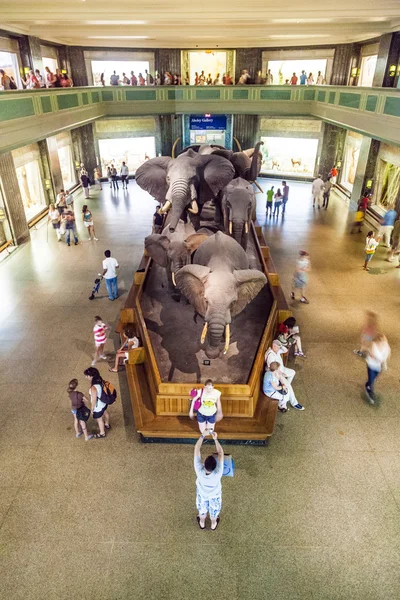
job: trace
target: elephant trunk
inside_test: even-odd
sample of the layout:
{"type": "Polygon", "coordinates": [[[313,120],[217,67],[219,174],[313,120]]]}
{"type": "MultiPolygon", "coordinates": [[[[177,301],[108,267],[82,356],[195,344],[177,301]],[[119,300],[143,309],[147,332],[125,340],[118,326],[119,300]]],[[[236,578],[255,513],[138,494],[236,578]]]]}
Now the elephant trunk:
{"type": "Polygon", "coordinates": [[[226,322],[224,313],[213,314],[208,323],[208,332],[207,339],[206,354],[208,358],[217,358],[220,353],[220,344],[223,338],[226,322]]]}
{"type": "Polygon", "coordinates": [[[240,244],[242,244],[242,238],[244,231],[245,222],[241,220],[242,221],[233,221],[231,234],[233,238],[234,239],[240,244]]]}
{"type": "Polygon", "coordinates": [[[252,157],[251,168],[250,166],[249,177],[249,181],[254,181],[257,179],[258,173],[259,148],[264,143],[261,141],[256,144],[256,145],[254,149],[254,153],[252,157]]]}
{"type": "Polygon", "coordinates": [[[169,226],[169,231],[174,233],[182,214],[190,200],[190,188],[188,182],[185,180],[177,180],[172,183],[166,198],[172,202],[171,215],[169,226]]]}

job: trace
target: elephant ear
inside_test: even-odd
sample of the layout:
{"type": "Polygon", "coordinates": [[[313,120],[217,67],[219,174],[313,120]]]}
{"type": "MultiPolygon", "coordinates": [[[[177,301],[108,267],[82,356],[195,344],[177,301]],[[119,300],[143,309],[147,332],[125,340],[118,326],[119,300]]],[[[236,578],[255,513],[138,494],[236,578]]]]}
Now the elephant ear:
{"type": "Polygon", "coordinates": [[[144,163],[136,170],[135,177],[137,183],[141,188],[145,190],[159,202],[163,203],[165,200],[168,188],[166,180],[167,170],[170,163],[173,159],[169,157],[159,157],[149,160],[144,163]]]}
{"type": "Polygon", "coordinates": [[[235,316],[241,312],[249,302],[251,302],[258,294],[267,282],[267,278],[261,271],[249,269],[243,270],[235,270],[233,273],[237,282],[238,288],[238,296],[236,301],[231,305],[231,312],[232,316],[235,316]]]}
{"type": "Polygon", "coordinates": [[[169,237],[159,234],[153,234],[145,237],[145,248],[148,253],[155,262],[162,267],[166,268],[168,265],[168,259],[167,250],[169,246],[170,242],[169,237]]]}
{"type": "MultiPolygon", "coordinates": [[[[263,158],[262,154],[258,149],[257,151],[257,174],[259,174],[261,170],[262,162],[263,158]]],[[[255,148],[251,148],[243,151],[250,159],[252,159],[256,150],[255,148]]]]}
{"type": "Polygon", "coordinates": [[[188,236],[184,242],[184,245],[188,253],[191,254],[195,252],[198,248],[211,234],[211,231],[210,234],[202,233],[198,233],[188,236]]]}
{"type": "Polygon", "coordinates": [[[210,268],[201,265],[193,264],[182,267],[175,275],[177,286],[190,303],[200,315],[204,317],[206,312],[205,291],[205,283],[210,272],[210,268]]]}
{"type": "Polygon", "coordinates": [[[246,176],[250,170],[251,164],[251,158],[246,154],[248,153],[241,151],[243,152],[235,152],[230,159],[235,169],[235,173],[237,177],[243,178],[247,180],[246,176]]]}
{"type": "Polygon", "coordinates": [[[233,178],[235,174],[234,168],[230,161],[223,157],[212,154],[204,156],[198,155],[197,159],[202,169],[202,176],[200,182],[200,196],[202,203],[214,199],[217,195],[233,178]]]}

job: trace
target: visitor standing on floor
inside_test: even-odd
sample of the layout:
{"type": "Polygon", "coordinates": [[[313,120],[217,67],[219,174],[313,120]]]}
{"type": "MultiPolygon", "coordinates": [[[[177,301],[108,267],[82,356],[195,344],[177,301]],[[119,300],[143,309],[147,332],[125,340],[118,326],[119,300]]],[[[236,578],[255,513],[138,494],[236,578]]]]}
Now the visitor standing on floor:
{"type": "Polygon", "coordinates": [[[124,189],[128,189],[129,177],[129,169],[125,162],[122,162],[122,167],[121,165],[120,173],[122,184],[122,188],[124,189]]]}
{"type": "Polygon", "coordinates": [[[266,368],[269,369],[271,364],[276,361],[280,366],[279,368],[286,381],[286,386],[288,390],[288,397],[287,399],[296,410],[302,411],[304,408],[298,401],[296,397],[292,386],[292,382],[296,373],[296,370],[283,366],[282,354],[288,353],[288,349],[283,346],[279,340],[274,340],[270,348],[267,349],[265,356],[265,360],[266,368]]]}
{"type": "Polygon", "coordinates": [[[103,354],[105,344],[107,340],[107,334],[110,328],[107,324],[103,322],[102,318],[99,316],[95,316],[95,323],[93,329],[95,349],[95,352],[93,360],[91,364],[93,368],[99,359],[107,360],[107,356],[103,354]]]}
{"type": "Polygon", "coordinates": [[[221,392],[215,389],[211,379],[207,379],[202,390],[198,390],[196,395],[193,396],[190,406],[189,415],[190,419],[194,419],[194,408],[197,401],[200,405],[197,410],[197,419],[200,432],[203,433],[206,429],[213,431],[217,421],[220,421],[223,417],[221,401],[221,392]]]}
{"type": "Polygon", "coordinates": [[[324,187],[324,182],[321,177],[321,175],[317,175],[319,176],[313,181],[312,186],[313,204],[313,208],[315,207],[315,203],[317,200],[318,208],[319,209],[321,208],[320,204],[322,199],[324,187]]]}
{"type": "Polygon", "coordinates": [[[106,438],[106,430],[111,430],[109,414],[107,410],[108,405],[101,400],[104,382],[98,370],[94,367],[90,367],[84,371],[84,375],[90,382],[90,388],[89,392],[93,418],[97,421],[99,428],[99,433],[94,435],[95,440],[96,439],[106,438]]]}
{"type": "Polygon", "coordinates": [[[369,271],[368,265],[372,258],[380,242],[380,235],[375,238],[375,234],[372,230],[367,233],[365,248],[364,250],[365,254],[365,258],[363,268],[364,270],[369,271]]]}
{"type": "Polygon", "coordinates": [[[390,246],[391,235],[393,230],[395,221],[398,217],[396,210],[392,208],[387,211],[381,221],[381,226],[379,230],[379,234],[388,249],[390,246]]]}
{"type": "Polygon", "coordinates": [[[92,241],[92,234],[93,236],[93,240],[98,241],[98,238],[95,237],[95,232],[92,213],[91,212],[88,208],[87,205],[83,205],[82,210],[82,219],[84,224],[87,229],[88,233],[88,237],[89,241],[92,241]]]}
{"type": "Polygon", "coordinates": [[[118,298],[118,290],[117,269],[119,268],[119,264],[115,258],[111,257],[111,250],[106,250],[104,254],[106,258],[103,261],[103,276],[105,280],[108,294],[110,300],[114,300],[118,298]]]}
{"type": "Polygon", "coordinates": [[[119,189],[118,182],[118,175],[117,170],[113,164],[112,164],[110,168],[110,171],[111,181],[113,189],[119,189]]]}
{"type": "Polygon", "coordinates": [[[396,268],[400,268],[400,217],[395,222],[391,237],[391,248],[388,252],[387,261],[392,263],[395,255],[396,254],[398,256],[399,264],[396,268]]]}
{"type": "Polygon", "coordinates": [[[282,199],[283,205],[282,214],[285,214],[286,206],[289,196],[289,187],[286,182],[287,181],[282,181],[282,199]]]}
{"type": "Polygon", "coordinates": [[[281,208],[282,203],[282,199],[283,197],[280,189],[279,187],[275,195],[274,196],[274,209],[273,216],[279,216],[280,206],[281,208]]]}
{"type": "Polygon", "coordinates": [[[79,240],[77,234],[76,228],[75,217],[73,212],[70,208],[63,213],[65,219],[66,241],[67,245],[70,246],[71,231],[74,237],[74,241],[75,245],[79,245],[79,240]]]}
{"type": "Polygon", "coordinates": [[[324,181],[323,196],[323,208],[327,209],[329,204],[330,193],[332,188],[332,184],[331,179],[329,176],[325,182],[324,181]]]}
{"type": "Polygon", "coordinates": [[[61,214],[62,214],[66,207],[65,192],[62,188],[59,193],[56,197],[56,201],[55,205],[61,214]]]}
{"type": "Polygon", "coordinates": [[[101,175],[100,169],[97,166],[94,170],[94,177],[95,183],[99,186],[100,190],[102,190],[101,175]]]}
{"type": "Polygon", "coordinates": [[[214,440],[218,456],[217,460],[213,455],[209,455],[205,460],[203,465],[201,458],[201,447],[208,430],[205,430],[200,437],[195,446],[194,451],[194,469],[197,477],[196,482],[196,507],[198,511],[197,521],[200,529],[205,529],[205,524],[208,513],[211,521],[211,530],[215,531],[218,526],[220,519],[220,513],[222,505],[222,492],[221,479],[223,474],[224,462],[224,453],[222,448],[217,439],[217,435],[215,431],[210,432],[214,440]]]}
{"type": "Polygon", "coordinates": [[[267,190],[266,196],[267,194],[266,209],[266,215],[268,215],[268,210],[270,218],[272,215],[273,204],[274,194],[274,186],[271,186],[270,190],[267,190]]]}
{"type": "Polygon", "coordinates": [[[156,211],[153,216],[153,224],[152,233],[160,234],[162,232],[164,220],[164,215],[159,211],[161,211],[161,207],[159,204],[156,208],[156,211]]]}
{"type": "Polygon", "coordinates": [[[353,353],[361,357],[365,357],[375,336],[377,335],[378,331],[378,315],[374,312],[367,310],[365,314],[365,321],[361,331],[361,335],[360,348],[357,350],[353,350],[353,353]]]}
{"type": "Polygon", "coordinates": [[[94,435],[87,432],[87,420],[90,415],[90,410],[86,410],[87,408],[85,403],[87,399],[83,393],[77,390],[78,384],[78,379],[72,379],[68,385],[67,391],[71,404],[71,409],[74,419],[74,426],[76,438],[81,437],[83,433],[85,437],[85,441],[88,441],[94,437],[94,435]]]}
{"type": "Polygon", "coordinates": [[[374,391],[374,385],[381,372],[387,370],[387,362],[390,356],[391,350],[385,335],[381,333],[377,333],[374,337],[367,351],[366,359],[368,379],[365,385],[365,388],[368,399],[371,404],[375,404],[376,398],[374,391]]]}
{"type": "Polygon", "coordinates": [[[57,209],[54,204],[51,204],[49,208],[48,217],[48,221],[51,221],[53,228],[56,232],[57,238],[60,243],[61,240],[61,233],[60,229],[61,221],[61,217],[60,213],[57,209]]]}
{"type": "Polygon", "coordinates": [[[83,167],[80,173],[80,178],[81,184],[84,190],[84,195],[87,200],[89,197],[89,184],[90,182],[88,174],[86,170],[83,167]]]}
{"type": "Polygon", "coordinates": [[[299,252],[299,257],[296,263],[296,268],[294,273],[293,280],[292,291],[290,296],[292,300],[295,300],[295,291],[300,288],[301,296],[300,301],[303,303],[308,304],[309,302],[305,295],[305,291],[308,281],[308,274],[311,269],[311,265],[309,255],[307,252],[303,250],[299,252]]]}

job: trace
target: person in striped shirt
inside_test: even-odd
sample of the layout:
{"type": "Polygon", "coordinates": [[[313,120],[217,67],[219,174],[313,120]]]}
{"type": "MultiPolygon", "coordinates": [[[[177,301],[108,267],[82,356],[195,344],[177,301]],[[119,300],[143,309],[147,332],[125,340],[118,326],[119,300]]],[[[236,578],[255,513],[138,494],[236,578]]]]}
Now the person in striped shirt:
{"type": "Polygon", "coordinates": [[[107,358],[103,353],[105,344],[107,340],[107,333],[110,328],[107,324],[105,324],[100,316],[95,316],[95,324],[93,329],[95,346],[95,352],[94,357],[92,363],[92,368],[96,363],[99,359],[107,360],[107,358]]]}

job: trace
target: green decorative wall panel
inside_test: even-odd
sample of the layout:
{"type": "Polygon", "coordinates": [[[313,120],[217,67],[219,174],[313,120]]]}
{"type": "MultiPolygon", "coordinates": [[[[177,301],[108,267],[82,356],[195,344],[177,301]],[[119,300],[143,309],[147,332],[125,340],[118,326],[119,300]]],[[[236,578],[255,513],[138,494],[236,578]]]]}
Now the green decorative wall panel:
{"type": "Polygon", "coordinates": [[[214,99],[215,100],[219,100],[220,98],[220,94],[221,90],[217,89],[195,89],[195,95],[197,100],[207,99],[210,100],[214,99]]]}
{"type": "Polygon", "coordinates": [[[400,98],[392,97],[387,97],[385,103],[384,110],[384,114],[400,117],[400,98]]]}
{"type": "Polygon", "coordinates": [[[371,112],[375,112],[377,104],[378,97],[373,95],[369,95],[367,99],[366,106],[366,110],[371,112]]]}
{"type": "Polygon", "coordinates": [[[274,90],[264,89],[266,90],[261,90],[260,94],[260,98],[264,100],[290,100],[291,98],[291,90],[274,90]]]}
{"type": "Polygon", "coordinates": [[[311,101],[309,100],[314,101],[315,97],[315,91],[313,90],[305,90],[304,93],[304,100],[311,101]]]}
{"type": "Polygon", "coordinates": [[[103,102],[104,101],[113,101],[114,97],[113,96],[113,92],[111,91],[102,91],[101,93],[103,102]]]}
{"type": "Polygon", "coordinates": [[[336,96],[335,92],[329,92],[329,98],[328,102],[331,104],[334,104],[335,102],[335,94],[336,96]]]}
{"type": "Polygon", "coordinates": [[[100,101],[99,92],[95,91],[94,91],[92,92],[91,93],[92,103],[98,103],[100,101]]]}
{"type": "Polygon", "coordinates": [[[127,90],[126,93],[126,100],[141,101],[147,101],[156,100],[156,90],[148,90],[144,89],[146,90],[127,90]]]}
{"type": "Polygon", "coordinates": [[[245,99],[247,100],[249,96],[249,90],[247,89],[233,89],[232,92],[232,97],[234,100],[245,99]]]}
{"type": "Polygon", "coordinates": [[[345,107],[354,108],[358,109],[360,107],[361,95],[362,94],[345,93],[341,92],[339,96],[339,105],[345,107]]]}
{"type": "Polygon", "coordinates": [[[173,90],[168,90],[167,96],[168,100],[183,100],[184,98],[183,90],[179,89],[171,89],[173,90]]]}
{"type": "Polygon", "coordinates": [[[53,112],[52,111],[52,109],[50,96],[43,96],[40,98],[41,102],[42,112],[45,113],[53,112]]]}
{"type": "Polygon", "coordinates": [[[17,99],[13,99],[0,101],[0,121],[6,121],[19,118],[33,116],[35,112],[32,98],[17,99]]]}
{"type": "Polygon", "coordinates": [[[326,92],[324,91],[318,91],[317,100],[320,102],[325,102],[326,98],[326,92]]]}
{"type": "Polygon", "coordinates": [[[83,105],[85,105],[89,104],[88,94],[86,93],[82,93],[82,99],[83,105]]]}
{"type": "Polygon", "coordinates": [[[72,109],[70,108],[78,107],[79,105],[78,95],[76,94],[63,94],[59,96],[57,96],[57,101],[59,110],[72,109]]]}

